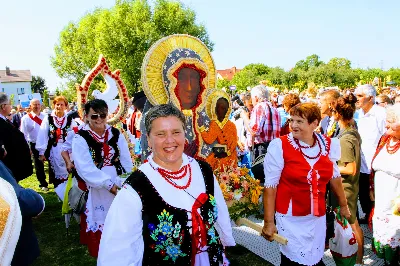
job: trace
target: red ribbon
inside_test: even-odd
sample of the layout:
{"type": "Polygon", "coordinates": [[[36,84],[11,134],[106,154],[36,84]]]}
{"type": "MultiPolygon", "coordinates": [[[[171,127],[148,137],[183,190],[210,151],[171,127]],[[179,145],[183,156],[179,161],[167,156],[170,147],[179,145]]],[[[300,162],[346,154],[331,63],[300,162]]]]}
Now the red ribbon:
{"type": "Polygon", "coordinates": [[[42,121],[42,119],[41,119],[37,116],[33,117],[31,113],[29,113],[28,116],[35,122],[39,125],[41,125],[42,121]]]}
{"type": "Polygon", "coordinates": [[[103,150],[104,154],[103,158],[108,158],[108,156],[110,152],[110,148],[108,144],[107,145],[108,139],[108,131],[106,128],[105,137],[104,135],[103,150]]]}
{"type": "Polygon", "coordinates": [[[207,245],[207,232],[206,227],[203,221],[201,216],[198,212],[197,210],[203,206],[207,201],[209,196],[205,193],[201,193],[196,200],[192,208],[192,257],[191,262],[192,260],[192,266],[195,264],[195,258],[198,250],[202,248],[207,245]]]}
{"type": "Polygon", "coordinates": [[[317,173],[314,169],[312,170],[311,171],[311,181],[313,201],[313,212],[314,216],[320,216],[319,213],[319,207],[318,200],[319,202],[318,193],[318,182],[317,173]]]}
{"type": "Polygon", "coordinates": [[[56,131],[56,138],[57,140],[61,139],[61,128],[57,128],[56,131]]]}

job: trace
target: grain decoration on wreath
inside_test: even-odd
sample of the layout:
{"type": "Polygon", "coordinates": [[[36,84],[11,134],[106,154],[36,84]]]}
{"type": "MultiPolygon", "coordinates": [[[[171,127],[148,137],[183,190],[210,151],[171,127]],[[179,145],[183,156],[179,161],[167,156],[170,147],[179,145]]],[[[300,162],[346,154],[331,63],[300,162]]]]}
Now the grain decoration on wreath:
{"type": "Polygon", "coordinates": [[[81,84],[76,84],[77,94],[78,109],[82,117],[83,114],[84,106],[88,100],[88,94],[89,88],[96,76],[102,75],[104,79],[108,76],[115,81],[116,86],[118,90],[119,101],[119,105],[116,112],[118,112],[111,118],[106,122],[110,125],[115,125],[119,122],[123,120],[126,116],[128,108],[128,103],[129,99],[127,90],[120,76],[120,70],[111,71],[103,55],[100,55],[97,63],[93,69],[87,73],[81,84]]]}

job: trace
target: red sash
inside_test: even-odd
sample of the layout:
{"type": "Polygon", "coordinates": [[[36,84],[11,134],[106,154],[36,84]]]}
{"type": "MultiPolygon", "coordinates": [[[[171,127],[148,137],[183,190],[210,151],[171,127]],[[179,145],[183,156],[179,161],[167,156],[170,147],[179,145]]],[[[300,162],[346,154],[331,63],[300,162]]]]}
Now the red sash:
{"type": "Polygon", "coordinates": [[[41,125],[42,121],[42,119],[41,119],[37,116],[33,117],[31,113],[28,114],[31,119],[39,125],[41,125]]]}

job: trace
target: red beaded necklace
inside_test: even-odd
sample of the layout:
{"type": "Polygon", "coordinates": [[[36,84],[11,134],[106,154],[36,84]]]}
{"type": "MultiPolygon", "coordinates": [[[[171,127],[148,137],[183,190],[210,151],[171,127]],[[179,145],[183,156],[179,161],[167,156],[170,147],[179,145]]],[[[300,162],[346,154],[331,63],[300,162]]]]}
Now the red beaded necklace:
{"type": "Polygon", "coordinates": [[[56,116],[54,116],[56,124],[61,128],[64,123],[65,117],[65,115],[60,121],[59,118],[56,116]]]}
{"type": "Polygon", "coordinates": [[[299,140],[295,138],[293,138],[296,144],[298,145],[299,149],[299,150],[303,156],[309,159],[314,159],[318,158],[321,154],[322,152],[322,148],[320,142],[318,141],[317,140],[315,135],[313,135],[314,139],[314,142],[312,146],[301,146],[299,140]],[[305,154],[302,150],[304,147],[305,149],[314,147],[316,143],[318,143],[319,149],[319,151],[317,155],[315,156],[309,156],[305,154]]]}
{"type": "Polygon", "coordinates": [[[400,146],[400,140],[399,140],[392,146],[391,147],[390,143],[392,139],[391,137],[387,142],[386,145],[386,149],[389,154],[393,154],[397,152],[399,150],[400,146]]]}
{"type": "Polygon", "coordinates": [[[149,163],[151,167],[159,173],[167,182],[173,186],[178,189],[182,189],[182,190],[186,189],[190,186],[192,178],[192,170],[190,164],[186,165],[178,170],[179,171],[169,171],[165,169],[159,168],[161,167],[155,167],[150,163],[149,163]],[[189,171],[189,177],[188,182],[186,185],[180,186],[175,183],[170,179],[176,179],[174,180],[182,179],[186,176],[188,171],[189,171]]]}

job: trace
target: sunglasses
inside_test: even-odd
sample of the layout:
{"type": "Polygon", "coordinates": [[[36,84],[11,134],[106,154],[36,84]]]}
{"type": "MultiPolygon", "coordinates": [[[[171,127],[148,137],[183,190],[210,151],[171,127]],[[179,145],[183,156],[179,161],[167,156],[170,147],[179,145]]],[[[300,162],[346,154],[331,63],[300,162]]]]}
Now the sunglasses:
{"type": "Polygon", "coordinates": [[[93,114],[90,116],[91,120],[96,120],[100,117],[101,119],[105,119],[107,116],[107,114],[93,114]]]}

